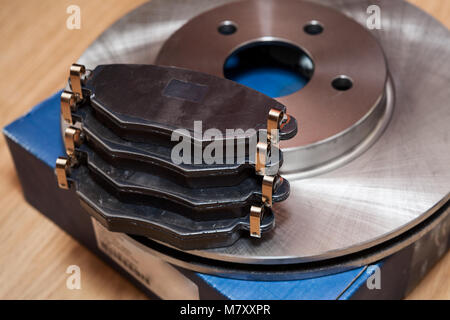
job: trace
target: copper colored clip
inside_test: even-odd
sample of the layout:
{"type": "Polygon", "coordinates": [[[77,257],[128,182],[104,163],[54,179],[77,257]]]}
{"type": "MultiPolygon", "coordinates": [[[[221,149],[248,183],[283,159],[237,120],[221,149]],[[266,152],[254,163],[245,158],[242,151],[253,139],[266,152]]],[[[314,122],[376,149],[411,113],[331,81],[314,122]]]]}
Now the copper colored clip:
{"type": "Polygon", "coordinates": [[[61,113],[63,117],[64,120],[69,124],[73,124],[71,112],[75,109],[76,100],[75,95],[71,92],[67,91],[63,91],[61,95],[61,113]]]}
{"type": "Polygon", "coordinates": [[[69,166],[69,159],[64,157],[58,157],[56,161],[55,173],[56,173],[58,184],[59,187],[63,189],[69,189],[69,184],[67,178],[67,173],[69,166]]]}
{"type": "Polygon", "coordinates": [[[262,186],[262,200],[263,204],[269,207],[272,207],[272,199],[274,184],[276,176],[265,176],[263,177],[262,186]]]}
{"type": "Polygon", "coordinates": [[[261,228],[260,228],[262,216],[263,216],[264,208],[263,206],[259,207],[255,206],[251,206],[250,213],[250,235],[253,237],[257,238],[261,238],[261,228]]]}
{"type": "Polygon", "coordinates": [[[81,144],[80,130],[72,127],[67,127],[64,133],[64,137],[67,155],[72,156],[74,155],[75,149],[75,148],[81,144]]]}
{"type": "Polygon", "coordinates": [[[73,64],[70,68],[70,84],[73,92],[76,96],[78,100],[82,100],[83,99],[82,86],[82,78],[85,73],[85,66],[77,64],[73,64]]]}
{"type": "Polygon", "coordinates": [[[279,131],[281,124],[283,120],[284,114],[282,111],[275,109],[271,109],[268,116],[267,123],[267,134],[268,144],[270,144],[278,148],[279,146],[279,131]]]}
{"type": "Polygon", "coordinates": [[[262,175],[264,175],[266,170],[266,165],[268,153],[268,149],[269,147],[267,143],[262,142],[258,142],[256,148],[256,149],[255,170],[257,174],[262,175]]]}

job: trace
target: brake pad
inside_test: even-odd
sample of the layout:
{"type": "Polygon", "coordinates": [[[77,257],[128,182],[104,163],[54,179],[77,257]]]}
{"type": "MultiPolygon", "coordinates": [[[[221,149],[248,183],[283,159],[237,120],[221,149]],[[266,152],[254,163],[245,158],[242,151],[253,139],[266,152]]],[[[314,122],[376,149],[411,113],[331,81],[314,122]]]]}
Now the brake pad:
{"type": "MultiPolygon", "coordinates": [[[[86,79],[83,90],[87,91],[92,106],[105,124],[121,137],[133,141],[158,141],[171,142],[172,131],[183,129],[189,131],[194,143],[209,143],[210,139],[194,135],[195,122],[202,121],[202,132],[212,128],[224,133],[222,138],[214,137],[215,141],[230,139],[251,139],[258,130],[265,130],[269,111],[274,108],[286,114],[286,107],[270,97],[232,81],[202,73],[179,68],[150,65],[113,64],[97,66],[86,79]],[[253,130],[250,134],[228,133],[240,130],[246,131],[253,130]]],[[[290,116],[289,123],[282,128],[279,135],[281,140],[291,139],[297,132],[296,120],[290,116]]]]}
{"type": "MultiPolygon", "coordinates": [[[[131,142],[123,139],[116,135],[110,130],[104,126],[95,118],[93,110],[87,106],[83,106],[78,108],[77,112],[73,114],[73,117],[81,122],[85,140],[96,152],[100,154],[110,163],[117,167],[123,166],[126,167],[131,166],[150,173],[156,173],[176,182],[191,187],[202,187],[229,186],[238,184],[243,180],[254,175],[254,163],[249,156],[245,156],[239,161],[234,160],[229,163],[225,161],[221,164],[214,163],[210,164],[200,163],[202,164],[184,163],[176,164],[171,159],[171,153],[172,147],[163,144],[139,142],[131,142]]],[[[267,173],[277,173],[283,162],[282,152],[278,148],[274,148],[278,154],[278,157],[271,157],[266,164],[266,169],[267,173]]]]}
{"type": "MultiPolygon", "coordinates": [[[[196,221],[172,211],[164,210],[147,205],[126,203],[119,200],[99,186],[90,176],[86,167],[80,167],[72,172],[71,180],[83,181],[76,192],[84,209],[110,231],[145,236],[155,240],[161,241],[184,250],[214,248],[232,245],[246,232],[250,231],[249,214],[243,217],[212,220],[206,220],[196,221]]],[[[261,234],[270,231],[274,225],[274,216],[271,210],[267,208],[261,221],[261,234]]]]}
{"type": "MultiPolygon", "coordinates": [[[[121,200],[127,202],[133,202],[148,203],[156,207],[165,209],[176,210],[182,214],[204,220],[228,217],[241,217],[246,215],[251,205],[258,205],[262,196],[261,191],[262,177],[255,175],[244,180],[239,185],[224,187],[194,188],[186,187],[171,181],[160,175],[112,166],[83,144],[79,151],[84,153],[86,165],[98,183],[121,200]]],[[[273,187],[272,202],[279,202],[287,199],[290,190],[288,181],[278,176],[273,187]]]]}

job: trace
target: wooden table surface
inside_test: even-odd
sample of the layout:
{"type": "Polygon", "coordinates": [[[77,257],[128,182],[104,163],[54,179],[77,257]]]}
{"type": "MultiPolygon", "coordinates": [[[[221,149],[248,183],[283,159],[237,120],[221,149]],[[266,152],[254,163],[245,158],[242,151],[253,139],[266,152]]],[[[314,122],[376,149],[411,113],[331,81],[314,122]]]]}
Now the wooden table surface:
{"type": "MultiPolygon", "coordinates": [[[[75,61],[95,38],[118,18],[141,4],[144,0],[39,0],[0,0],[0,69],[2,73],[0,80],[0,126],[3,127],[64,86],[68,73],[68,66],[75,61]],[[81,9],[81,30],[68,30],[66,26],[66,7],[76,3],[81,9]]],[[[0,138],[0,299],[146,299],[141,292],[25,202],[5,140],[0,138]],[[77,265],[81,268],[82,290],[68,290],[66,286],[66,268],[70,265],[77,265]]],[[[450,299],[450,252],[432,270],[408,298],[415,299],[450,299]]],[[[450,0],[409,0],[450,27],[450,0]]]]}

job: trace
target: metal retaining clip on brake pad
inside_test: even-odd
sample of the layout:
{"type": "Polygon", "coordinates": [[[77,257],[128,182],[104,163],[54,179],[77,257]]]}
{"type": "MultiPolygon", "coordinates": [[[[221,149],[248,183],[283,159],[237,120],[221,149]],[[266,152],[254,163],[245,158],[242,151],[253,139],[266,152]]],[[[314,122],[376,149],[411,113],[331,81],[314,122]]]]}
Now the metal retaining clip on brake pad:
{"type": "Polygon", "coordinates": [[[254,238],[274,228],[273,203],[285,200],[289,194],[289,183],[277,174],[283,161],[278,141],[292,138],[297,132],[297,121],[286,114],[286,108],[278,102],[258,92],[229,80],[185,69],[147,65],[102,65],[91,71],[75,63],[70,70],[70,91],[64,91],[61,96],[61,111],[67,157],[57,158],[56,173],[59,186],[64,189],[74,188],[85,210],[110,230],[144,236],[184,249],[211,248],[232,245],[246,230],[254,238]],[[174,154],[182,158],[181,162],[173,158],[174,154]],[[173,152],[181,145],[181,152],[173,152]]]}

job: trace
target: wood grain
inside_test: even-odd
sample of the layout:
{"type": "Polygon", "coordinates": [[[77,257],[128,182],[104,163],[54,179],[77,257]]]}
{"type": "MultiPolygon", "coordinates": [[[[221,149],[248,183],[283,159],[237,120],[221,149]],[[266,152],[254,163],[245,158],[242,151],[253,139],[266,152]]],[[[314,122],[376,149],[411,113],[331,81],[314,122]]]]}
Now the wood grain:
{"type": "MultiPolygon", "coordinates": [[[[2,73],[0,80],[0,126],[4,126],[23,114],[33,106],[63,87],[67,76],[67,67],[78,58],[88,45],[105,29],[121,16],[145,1],[141,0],[79,0],[73,1],[37,0],[0,0],[0,69],[2,73]],[[73,3],[81,7],[81,30],[71,30],[66,29],[66,8],[73,3]]],[[[127,281],[26,203],[23,197],[18,179],[4,139],[0,139],[0,209],[0,299],[145,299],[145,296],[127,281]],[[67,290],[66,285],[66,267],[74,264],[80,266],[82,277],[82,290],[67,290]]],[[[450,253],[433,269],[409,297],[413,299],[450,299],[450,253]]],[[[450,0],[410,0],[416,4],[450,27],[450,0]]]]}

